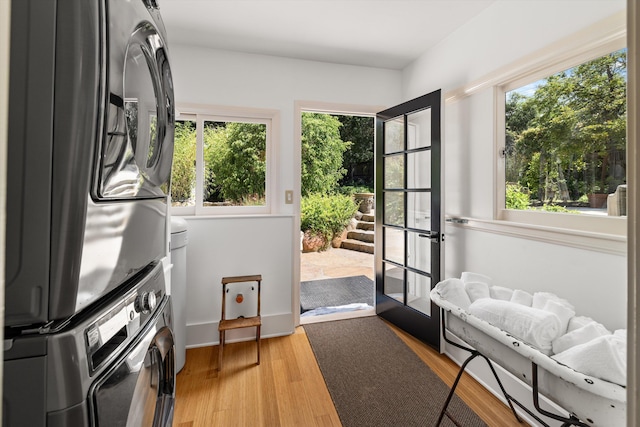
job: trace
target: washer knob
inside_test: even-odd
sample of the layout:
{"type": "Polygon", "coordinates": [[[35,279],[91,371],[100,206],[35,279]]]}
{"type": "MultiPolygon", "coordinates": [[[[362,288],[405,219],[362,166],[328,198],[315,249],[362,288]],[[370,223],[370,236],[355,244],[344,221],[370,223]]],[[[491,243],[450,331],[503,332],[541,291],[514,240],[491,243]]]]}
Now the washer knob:
{"type": "Polygon", "coordinates": [[[135,307],[136,311],[141,313],[146,314],[154,310],[156,306],[156,296],[154,292],[144,292],[136,298],[135,307]]]}

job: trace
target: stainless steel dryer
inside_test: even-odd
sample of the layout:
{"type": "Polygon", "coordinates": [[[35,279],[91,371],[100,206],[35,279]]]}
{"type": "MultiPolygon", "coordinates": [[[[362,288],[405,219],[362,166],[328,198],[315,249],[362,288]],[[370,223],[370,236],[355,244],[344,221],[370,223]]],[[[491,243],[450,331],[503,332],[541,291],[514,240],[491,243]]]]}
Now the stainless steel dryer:
{"type": "Polygon", "coordinates": [[[122,294],[112,296],[58,325],[56,330],[41,330],[36,334],[11,337],[5,340],[4,369],[3,426],[83,427],[88,426],[141,426],[170,427],[172,423],[175,394],[175,348],[171,325],[171,302],[165,291],[165,283],[162,263],[146,269],[122,289],[122,294]]]}

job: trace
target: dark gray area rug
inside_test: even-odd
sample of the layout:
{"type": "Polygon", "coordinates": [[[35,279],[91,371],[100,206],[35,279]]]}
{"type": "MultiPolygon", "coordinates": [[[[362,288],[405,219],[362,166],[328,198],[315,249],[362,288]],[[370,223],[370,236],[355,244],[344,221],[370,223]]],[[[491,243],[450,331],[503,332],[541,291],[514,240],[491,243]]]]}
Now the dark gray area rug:
{"type": "Polygon", "coordinates": [[[301,313],[321,307],[329,307],[345,305],[355,303],[365,303],[373,306],[374,285],[372,280],[363,275],[331,279],[325,279],[301,282],[300,297],[301,313]]]}
{"type": "MultiPolygon", "coordinates": [[[[450,389],[378,316],[303,325],[342,423],[344,427],[435,426],[450,389]]],[[[453,397],[448,409],[459,425],[471,427],[487,425],[457,396],[453,397]]],[[[454,426],[455,424],[445,417],[440,426],[454,426]]]]}

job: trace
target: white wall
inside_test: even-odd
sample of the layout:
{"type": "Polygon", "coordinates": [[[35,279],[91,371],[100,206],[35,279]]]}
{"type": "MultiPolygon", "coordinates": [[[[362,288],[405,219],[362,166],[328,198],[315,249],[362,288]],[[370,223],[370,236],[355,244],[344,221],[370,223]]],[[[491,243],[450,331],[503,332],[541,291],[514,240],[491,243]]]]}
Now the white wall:
{"type": "MultiPolygon", "coordinates": [[[[273,210],[274,216],[246,218],[186,218],[189,226],[187,307],[188,347],[217,343],[217,323],[220,317],[220,278],[224,275],[262,274],[264,279],[263,331],[265,335],[279,335],[292,333],[294,324],[292,296],[293,292],[294,250],[299,246],[298,232],[295,228],[299,197],[299,152],[294,145],[295,101],[306,101],[337,104],[389,106],[399,103],[401,97],[401,72],[397,71],[297,60],[208,49],[170,44],[170,55],[177,103],[189,103],[271,109],[280,111],[280,140],[276,142],[277,148],[276,200],[273,210]],[[294,204],[284,204],[284,190],[294,189],[294,204]]],[[[230,334],[230,339],[241,338],[240,334],[230,334]]]]}

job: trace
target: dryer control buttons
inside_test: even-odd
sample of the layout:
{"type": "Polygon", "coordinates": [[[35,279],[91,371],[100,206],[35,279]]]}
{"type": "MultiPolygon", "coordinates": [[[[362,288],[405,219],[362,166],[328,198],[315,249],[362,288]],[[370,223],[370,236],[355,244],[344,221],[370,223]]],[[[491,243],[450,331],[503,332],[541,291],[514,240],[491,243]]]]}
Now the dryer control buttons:
{"type": "Polygon", "coordinates": [[[144,292],[136,298],[135,308],[137,312],[141,313],[146,314],[154,310],[156,306],[156,296],[154,292],[144,292]]]}

